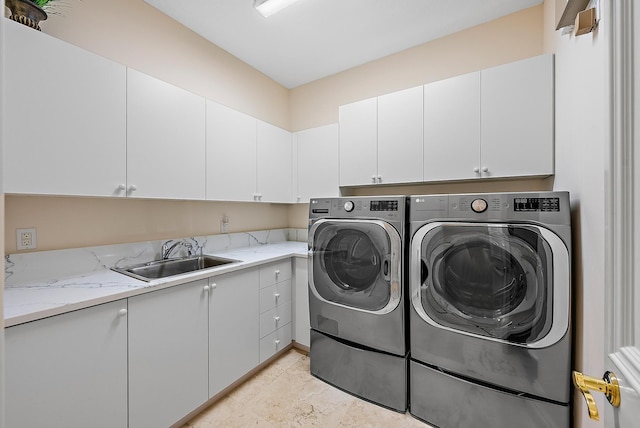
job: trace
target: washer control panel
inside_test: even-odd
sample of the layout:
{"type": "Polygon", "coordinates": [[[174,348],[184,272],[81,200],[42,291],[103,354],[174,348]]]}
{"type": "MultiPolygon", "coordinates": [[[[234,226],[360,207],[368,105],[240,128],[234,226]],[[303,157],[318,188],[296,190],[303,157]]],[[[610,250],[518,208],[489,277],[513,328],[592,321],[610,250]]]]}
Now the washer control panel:
{"type": "Polygon", "coordinates": [[[400,196],[396,197],[359,197],[310,199],[310,218],[334,217],[337,218],[377,218],[389,220],[396,220],[403,221],[406,208],[406,197],[400,196]]]}

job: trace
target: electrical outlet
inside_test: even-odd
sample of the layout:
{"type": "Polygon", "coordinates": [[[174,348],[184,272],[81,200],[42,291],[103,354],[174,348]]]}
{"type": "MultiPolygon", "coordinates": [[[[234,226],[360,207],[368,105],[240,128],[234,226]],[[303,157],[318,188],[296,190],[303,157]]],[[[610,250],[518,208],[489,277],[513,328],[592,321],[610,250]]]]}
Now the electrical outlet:
{"type": "Polygon", "coordinates": [[[227,215],[224,215],[222,220],[220,224],[220,229],[221,233],[228,233],[229,229],[229,219],[227,215]]]}
{"type": "Polygon", "coordinates": [[[24,229],[17,229],[17,250],[22,250],[33,249],[37,248],[37,237],[35,228],[28,228],[24,229]]]}

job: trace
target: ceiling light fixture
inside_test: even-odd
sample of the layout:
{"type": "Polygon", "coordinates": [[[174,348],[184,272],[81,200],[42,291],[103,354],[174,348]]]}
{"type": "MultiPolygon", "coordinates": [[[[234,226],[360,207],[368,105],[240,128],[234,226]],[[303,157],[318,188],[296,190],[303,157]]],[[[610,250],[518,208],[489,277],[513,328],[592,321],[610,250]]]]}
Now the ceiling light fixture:
{"type": "Polygon", "coordinates": [[[298,1],[299,0],[254,0],[254,8],[256,8],[260,14],[266,18],[274,14],[298,1]]]}

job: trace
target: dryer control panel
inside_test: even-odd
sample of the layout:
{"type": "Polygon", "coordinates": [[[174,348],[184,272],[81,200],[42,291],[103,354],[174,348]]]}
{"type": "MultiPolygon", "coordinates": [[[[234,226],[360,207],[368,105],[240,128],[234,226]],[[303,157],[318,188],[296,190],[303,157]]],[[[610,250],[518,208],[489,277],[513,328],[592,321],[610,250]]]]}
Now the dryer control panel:
{"type": "Polygon", "coordinates": [[[550,224],[570,224],[570,205],[568,192],[551,192],[494,193],[484,194],[463,194],[411,196],[409,222],[422,221],[460,219],[468,219],[474,221],[535,221],[550,224]]]}

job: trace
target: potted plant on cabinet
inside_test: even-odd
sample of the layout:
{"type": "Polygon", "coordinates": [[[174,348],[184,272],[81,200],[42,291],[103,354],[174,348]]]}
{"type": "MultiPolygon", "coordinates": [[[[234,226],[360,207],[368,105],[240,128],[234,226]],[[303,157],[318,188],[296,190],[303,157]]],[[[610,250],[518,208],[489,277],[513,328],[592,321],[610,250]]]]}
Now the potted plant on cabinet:
{"type": "Polygon", "coordinates": [[[44,10],[52,0],[5,0],[5,4],[11,12],[11,16],[9,18],[15,21],[40,31],[39,22],[47,19],[47,14],[44,10]]]}

